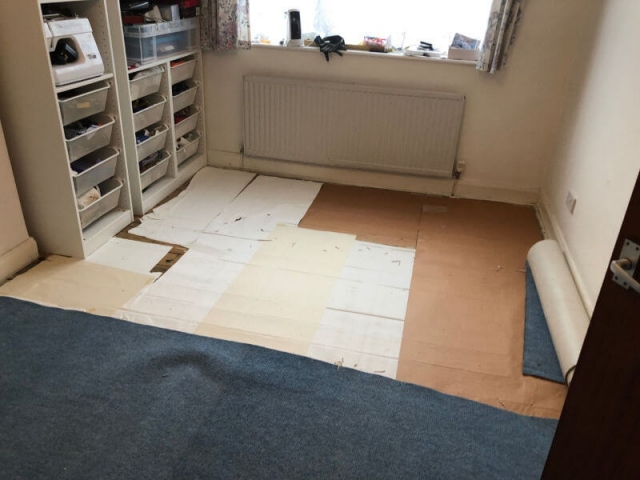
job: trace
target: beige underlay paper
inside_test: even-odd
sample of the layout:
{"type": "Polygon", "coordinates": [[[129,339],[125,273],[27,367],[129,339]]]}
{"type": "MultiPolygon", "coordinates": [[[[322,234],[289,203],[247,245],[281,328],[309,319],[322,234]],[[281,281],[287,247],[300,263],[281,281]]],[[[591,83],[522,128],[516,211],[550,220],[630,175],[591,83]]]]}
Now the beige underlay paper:
{"type": "Polygon", "coordinates": [[[14,297],[43,304],[69,309],[81,310],[100,315],[113,316],[116,310],[128,301],[147,285],[153,282],[153,276],[113,268],[81,260],[57,256],[50,256],[38,265],[4,285],[0,289],[0,295],[14,297]]]}
{"type": "Polygon", "coordinates": [[[195,331],[196,334],[211,336],[306,355],[352,245],[356,236],[326,232],[310,231],[290,226],[278,226],[238,275],[195,331]]]}

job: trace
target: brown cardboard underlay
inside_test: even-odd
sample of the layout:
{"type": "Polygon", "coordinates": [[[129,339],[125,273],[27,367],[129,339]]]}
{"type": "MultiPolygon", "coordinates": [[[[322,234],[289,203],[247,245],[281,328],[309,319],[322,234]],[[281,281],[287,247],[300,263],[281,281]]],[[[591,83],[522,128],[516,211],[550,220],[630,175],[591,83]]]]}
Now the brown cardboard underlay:
{"type": "Polygon", "coordinates": [[[379,189],[354,187],[324,184],[299,226],[303,228],[353,234],[358,240],[406,248],[415,248],[416,244],[422,206],[425,196],[379,189]]]}
{"type": "Polygon", "coordinates": [[[440,366],[408,361],[404,359],[401,353],[396,379],[429,387],[445,393],[485,403],[526,415],[539,415],[539,411],[545,412],[544,416],[559,418],[566,393],[566,388],[562,385],[532,377],[508,378],[440,366]]]}
{"type": "Polygon", "coordinates": [[[488,202],[431,197],[424,199],[427,207],[422,209],[413,275],[397,375],[397,379],[414,383],[524,414],[551,417],[559,417],[566,393],[566,386],[522,375],[525,280],[523,271],[528,249],[542,238],[533,208],[488,202]]]}

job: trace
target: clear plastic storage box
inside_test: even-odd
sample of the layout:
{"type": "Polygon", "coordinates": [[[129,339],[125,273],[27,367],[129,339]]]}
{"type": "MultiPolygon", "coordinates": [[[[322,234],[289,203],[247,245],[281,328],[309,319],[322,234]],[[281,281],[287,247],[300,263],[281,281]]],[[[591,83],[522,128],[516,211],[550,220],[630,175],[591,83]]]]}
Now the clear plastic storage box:
{"type": "Polygon", "coordinates": [[[131,63],[149,64],[163,58],[176,55],[199,47],[199,18],[195,17],[176,21],[139,25],[127,26],[123,28],[127,59],[131,63]]]}

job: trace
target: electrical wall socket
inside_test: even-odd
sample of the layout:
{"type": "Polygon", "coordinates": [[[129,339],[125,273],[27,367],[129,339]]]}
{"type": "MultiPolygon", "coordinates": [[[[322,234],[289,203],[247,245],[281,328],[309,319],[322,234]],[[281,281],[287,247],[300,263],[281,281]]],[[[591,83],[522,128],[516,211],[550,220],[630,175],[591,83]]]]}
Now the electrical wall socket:
{"type": "Polygon", "coordinates": [[[569,191],[566,198],[565,203],[566,206],[570,213],[571,214],[573,215],[576,206],[577,200],[573,194],[573,193],[569,191]]]}

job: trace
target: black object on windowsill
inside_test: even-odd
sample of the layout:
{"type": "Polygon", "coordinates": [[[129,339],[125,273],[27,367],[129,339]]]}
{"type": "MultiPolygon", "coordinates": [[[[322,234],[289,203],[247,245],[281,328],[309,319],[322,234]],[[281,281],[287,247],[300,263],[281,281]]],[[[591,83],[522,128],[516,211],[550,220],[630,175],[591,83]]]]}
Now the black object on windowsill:
{"type": "Polygon", "coordinates": [[[319,46],[320,50],[324,55],[328,63],[329,61],[329,57],[330,53],[336,53],[340,56],[343,56],[342,51],[348,51],[343,37],[336,35],[323,38],[319,36],[314,39],[315,44],[319,46]]]}

